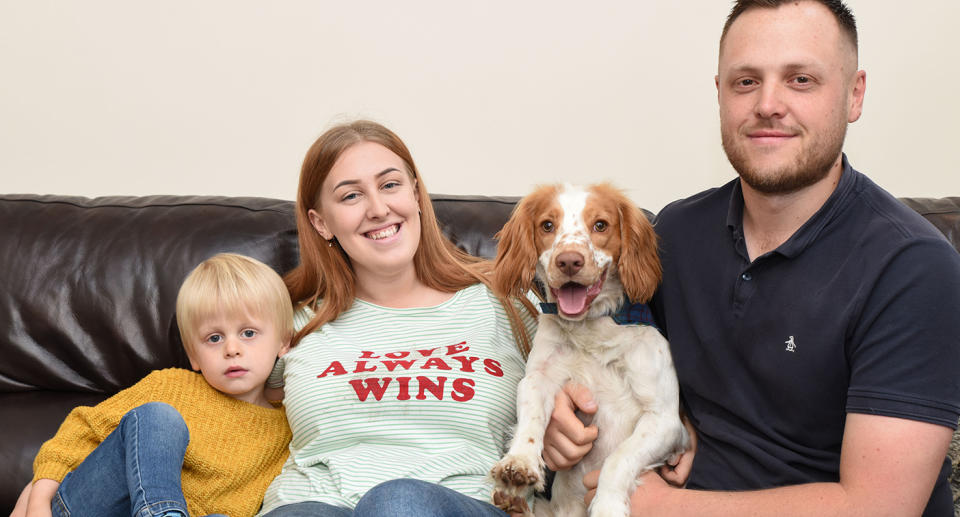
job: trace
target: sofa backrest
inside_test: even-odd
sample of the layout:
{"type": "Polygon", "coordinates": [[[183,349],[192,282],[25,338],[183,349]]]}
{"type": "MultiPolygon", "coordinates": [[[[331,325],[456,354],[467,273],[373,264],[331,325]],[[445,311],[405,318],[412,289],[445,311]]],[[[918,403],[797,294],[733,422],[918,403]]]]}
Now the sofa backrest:
{"type": "Polygon", "coordinates": [[[942,198],[901,198],[901,201],[922,215],[942,232],[958,251],[960,251],[960,197],[946,197],[942,198]]]}
{"type": "MultiPolygon", "coordinates": [[[[199,262],[219,252],[231,251],[258,258],[282,274],[299,263],[293,202],[266,198],[171,196],[82,198],[61,196],[0,195],[0,351],[0,393],[42,390],[111,394],[135,382],[154,369],[175,366],[189,368],[175,321],[175,299],[182,279],[199,262]]],[[[496,251],[492,236],[504,223],[517,199],[435,195],[435,208],[440,219],[450,222],[448,235],[469,252],[490,257],[496,251]]]]}
{"type": "MultiPolygon", "coordinates": [[[[199,262],[219,252],[230,251],[257,257],[282,274],[298,263],[293,202],[266,198],[171,196],[81,198],[60,196],[0,195],[0,351],[0,393],[48,390],[109,395],[130,385],[155,368],[190,366],[181,345],[174,314],[175,298],[183,277],[199,262]]],[[[518,198],[509,197],[453,196],[436,195],[431,198],[445,232],[461,249],[490,258],[495,254],[494,234],[503,226],[518,198]]],[[[930,220],[960,249],[960,198],[902,200],[930,220]]]]}
{"type": "Polygon", "coordinates": [[[174,309],[179,283],[196,264],[219,251],[234,251],[258,258],[281,272],[298,263],[292,202],[255,198],[190,197],[172,196],[81,198],[57,196],[3,196],[0,200],[0,271],[4,287],[0,297],[0,344],[5,354],[0,364],[0,391],[47,390],[112,393],[137,381],[152,369],[170,366],[189,367],[175,324],[174,309]]]}

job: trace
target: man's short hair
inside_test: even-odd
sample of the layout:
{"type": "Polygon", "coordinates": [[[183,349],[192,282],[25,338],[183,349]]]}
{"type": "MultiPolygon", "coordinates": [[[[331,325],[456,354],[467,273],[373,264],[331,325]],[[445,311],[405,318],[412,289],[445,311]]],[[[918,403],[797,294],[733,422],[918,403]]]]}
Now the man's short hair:
{"type": "MultiPolygon", "coordinates": [[[[856,52],[858,48],[858,34],[855,17],[851,11],[842,0],[803,0],[816,2],[826,7],[832,13],[839,24],[843,33],[848,37],[856,52]]],[[[777,8],[785,4],[796,2],[798,0],[736,0],[734,5],[725,23],[721,37],[721,45],[733,23],[742,13],[755,8],[777,8]]]]}
{"type": "Polygon", "coordinates": [[[199,334],[205,321],[222,315],[247,314],[270,321],[281,340],[289,340],[293,333],[292,303],[283,280],[273,269],[258,260],[238,254],[220,253],[202,262],[186,277],[179,291],[176,304],[176,316],[183,344],[188,354],[192,353],[193,347],[204,338],[199,334]]]}

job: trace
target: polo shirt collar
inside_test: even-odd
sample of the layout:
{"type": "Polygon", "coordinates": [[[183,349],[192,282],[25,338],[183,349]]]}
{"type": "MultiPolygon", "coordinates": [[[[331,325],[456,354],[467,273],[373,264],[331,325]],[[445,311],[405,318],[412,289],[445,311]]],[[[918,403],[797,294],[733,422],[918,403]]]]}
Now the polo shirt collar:
{"type": "MultiPolygon", "coordinates": [[[[814,241],[820,233],[830,222],[834,220],[847,205],[846,201],[854,191],[859,173],[851,167],[844,152],[842,156],[842,173],[837,186],[834,191],[821,208],[809,219],[784,243],[773,252],[789,258],[796,257],[814,241]]],[[[727,216],[727,225],[731,232],[734,241],[743,240],[743,197],[741,184],[739,178],[734,181],[727,216]]]]}

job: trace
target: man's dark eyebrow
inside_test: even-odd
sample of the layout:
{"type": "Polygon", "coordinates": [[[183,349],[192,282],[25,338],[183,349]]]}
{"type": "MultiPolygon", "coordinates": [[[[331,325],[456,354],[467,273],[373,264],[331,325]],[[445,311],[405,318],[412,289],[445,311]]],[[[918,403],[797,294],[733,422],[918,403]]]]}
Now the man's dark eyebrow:
{"type": "MultiPolygon", "coordinates": [[[[360,182],[357,180],[343,180],[333,187],[333,190],[336,190],[342,186],[356,184],[360,182]]],[[[398,168],[390,167],[380,172],[375,175],[376,178],[379,178],[391,172],[400,172],[398,168]]]]}

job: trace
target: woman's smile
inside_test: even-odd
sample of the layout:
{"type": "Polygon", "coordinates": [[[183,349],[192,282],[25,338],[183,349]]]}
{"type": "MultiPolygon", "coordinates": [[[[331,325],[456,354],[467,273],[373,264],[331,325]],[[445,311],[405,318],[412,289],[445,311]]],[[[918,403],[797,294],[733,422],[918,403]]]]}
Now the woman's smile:
{"type": "Polygon", "coordinates": [[[414,270],[414,257],[419,246],[420,235],[419,205],[415,188],[416,184],[400,157],[380,144],[363,141],[347,149],[334,164],[323,184],[318,210],[310,211],[314,226],[325,240],[335,239],[348,257],[359,278],[375,275],[411,275],[414,270]]]}
{"type": "Polygon", "coordinates": [[[365,237],[376,241],[380,241],[396,235],[400,229],[400,223],[396,223],[388,226],[365,233],[365,237]]]}

